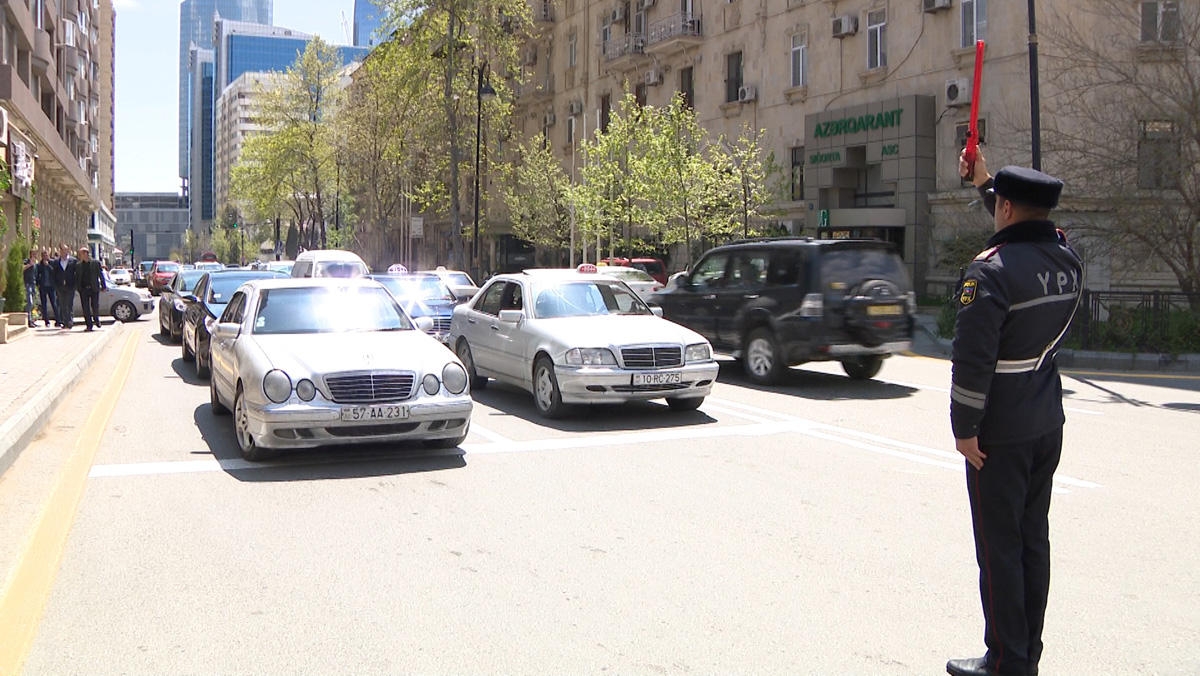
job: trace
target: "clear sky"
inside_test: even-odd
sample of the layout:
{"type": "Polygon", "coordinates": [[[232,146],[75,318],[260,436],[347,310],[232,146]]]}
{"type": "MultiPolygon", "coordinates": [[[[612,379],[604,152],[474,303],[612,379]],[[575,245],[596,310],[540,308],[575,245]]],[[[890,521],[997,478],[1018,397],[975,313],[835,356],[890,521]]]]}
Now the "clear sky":
{"type": "MultiPolygon", "coordinates": [[[[179,190],[177,132],[179,0],[114,0],[116,23],[115,181],[117,192],[175,192],[179,190]]],[[[351,44],[354,0],[275,0],[273,14],[275,25],[317,35],[334,44],[351,44]],[[348,28],[344,33],[341,20],[344,12],[348,28]]]]}

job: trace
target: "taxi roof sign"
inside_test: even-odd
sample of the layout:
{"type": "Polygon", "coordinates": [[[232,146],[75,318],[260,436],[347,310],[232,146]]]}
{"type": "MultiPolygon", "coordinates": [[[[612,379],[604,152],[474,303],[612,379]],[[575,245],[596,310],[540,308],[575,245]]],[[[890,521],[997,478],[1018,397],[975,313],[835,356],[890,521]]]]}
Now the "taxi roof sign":
{"type": "Polygon", "coordinates": [[[598,269],[596,265],[591,263],[581,263],[577,268],[577,272],[584,274],[594,274],[598,272],[598,269]]]}

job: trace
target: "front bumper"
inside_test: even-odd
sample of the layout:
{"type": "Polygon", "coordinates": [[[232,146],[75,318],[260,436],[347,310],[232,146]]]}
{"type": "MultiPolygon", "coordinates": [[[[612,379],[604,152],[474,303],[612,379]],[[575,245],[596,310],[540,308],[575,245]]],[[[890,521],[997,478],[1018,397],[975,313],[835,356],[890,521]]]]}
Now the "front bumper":
{"type": "Polygon", "coordinates": [[[283,404],[271,404],[263,408],[248,410],[248,427],[257,444],[265,448],[309,448],[318,446],[410,440],[429,440],[461,437],[466,434],[474,404],[469,395],[451,397],[441,397],[417,403],[391,402],[408,406],[408,416],[402,419],[380,422],[349,422],[341,420],[341,410],[346,406],[322,400],[300,402],[294,398],[283,404]]]}
{"type": "Polygon", "coordinates": [[[708,396],[718,375],[719,365],[714,360],[679,367],[648,370],[628,369],[614,366],[606,367],[580,367],[555,364],[555,374],[563,403],[575,404],[615,403],[666,398],[695,398],[708,396]],[[657,385],[633,385],[633,375],[640,374],[681,373],[680,383],[657,385]]]}
{"type": "Polygon", "coordinates": [[[885,343],[873,347],[869,347],[858,344],[840,344],[830,345],[825,353],[832,358],[860,356],[883,355],[889,355],[911,350],[912,340],[904,340],[885,343]]]}

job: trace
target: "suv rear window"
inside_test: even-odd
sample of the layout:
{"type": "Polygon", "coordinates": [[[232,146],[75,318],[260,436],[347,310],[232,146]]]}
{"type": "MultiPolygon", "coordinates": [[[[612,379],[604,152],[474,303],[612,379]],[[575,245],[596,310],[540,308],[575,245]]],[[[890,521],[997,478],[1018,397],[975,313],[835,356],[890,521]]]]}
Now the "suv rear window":
{"type": "Polygon", "coordinates": [[[898,254],[890,250],[867,248],[850,248],[840,249],[832,248],[821,253],[820,260],[820,278],[823,291],[840,294],[868,279],[881,279],[893,282],[902,289],[909,289],[908,275],[902,260],[898,254]]]}

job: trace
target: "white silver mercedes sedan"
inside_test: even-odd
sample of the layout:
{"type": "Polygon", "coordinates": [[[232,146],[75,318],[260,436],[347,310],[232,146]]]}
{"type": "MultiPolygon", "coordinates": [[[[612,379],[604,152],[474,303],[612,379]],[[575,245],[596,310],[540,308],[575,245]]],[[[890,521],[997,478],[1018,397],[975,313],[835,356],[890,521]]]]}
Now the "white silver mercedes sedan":
{"type": "Polygon", "coordinates": [[[719,369],[708,342],[696,332],[662,318],[621,280],[595,272],[595,266],[581,266],[581,270],[536,270],[495,276],[467,303],[455,307],[447,343],[454,348],[469,373],[472,387],[481,389],[490,377],[513,384],[533,393],[538,412],[551,419],[563,415],[568,404],[616,403],[665,398],[671,410],[696,410],[711,391],[719,369]]]}
{"type": "Polygon", "coordinates": [[[362,279],[274,278],[249,281],[238,288],[214,326],[211,342],[210,404],[214,413],[234,412],[234,426],[241,455],[251,462],[268,458],[279,449],[416,439],[438,449],[458,446],[467,436],[473,406],[465,367],[451,351],[426,333],[420,323],[409,318],[386,289],[375,281],[362,279]]]}

